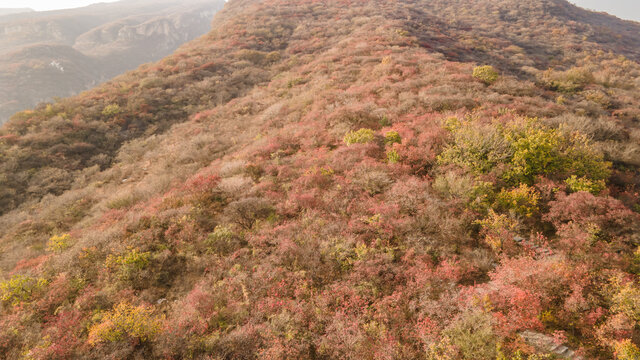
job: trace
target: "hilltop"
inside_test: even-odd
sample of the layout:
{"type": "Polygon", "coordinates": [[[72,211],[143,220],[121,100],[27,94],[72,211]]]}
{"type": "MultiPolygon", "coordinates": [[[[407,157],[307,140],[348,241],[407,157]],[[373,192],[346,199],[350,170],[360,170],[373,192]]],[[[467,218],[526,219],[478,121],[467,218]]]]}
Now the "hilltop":
{"type": "Polygon", "coordinates": [[[38,12],[13,11],[10,16],[0,11],[0,109],[0,124],[16,112],[36,106],[40,102],[50,101],[55,97],[65,97],[77,94],[147,62],[156,61],[170,54],[181,45],[208,32],[212,15],[224,5],[223,0],[211,2],[200,0],[179,1],[175,0],[151,1],[130,0],[113,3],[103,3],[75,9],[38,12]]]}
{"type": "Polygon", "coordinates": [[[211,31],[158,62],[145,65],[86,92],[18,113],[0,129],[0,350],[7,359],[149,359],[552,359],[637,359],[640,352],[640,91],[640,24],[577,8],[562,0],[485,0],[331,1],[231,0],[215,15],[211,31]]]}

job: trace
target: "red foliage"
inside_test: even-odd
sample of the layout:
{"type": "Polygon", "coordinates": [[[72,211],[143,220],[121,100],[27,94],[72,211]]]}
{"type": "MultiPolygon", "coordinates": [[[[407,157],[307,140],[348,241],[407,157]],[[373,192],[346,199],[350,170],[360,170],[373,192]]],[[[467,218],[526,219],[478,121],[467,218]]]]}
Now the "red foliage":
{"type": "Polygon", "coordinates": [[[34,258],[26,259],[22,259],[17,263],[12,272],[12,273],[16,273],[23,270],[27,270],[40,271],[45,262],[50,258],[50,255],[41,255],[34,258]]]}
{"type": "Polygon", "coordinates": [[[184,191],[196,193],[198,192],[202,192],[214,189],[220,181],[220,177],[215,174],[205,175],[199,174],[189,179],[184,185],[181,190],[184,191]]]}
{"type": "Polygon", "coordinates": [[[640,227],[640,214],[635,213],[623,205],[622,201],[609,197],[598,197],[586,192],[580,192],[569,195],[560,194],[557,201],[550,202],[550,211],[543,217],[556,227],[558,236],[557,244],[574,258],[587,259],[597,267],[611,267],[617,264],[624,266],[625,256],[619,250],[624,247],[631,253],[634,249],[633,241],[630,241],[634,234],[640,227]]]}
{"type": "Polygon", "coordinates": [[[83,340],[81,336],[82,322],[83,317],[81,313],[77,308],[70,310],[65,310],[61,312],[48,322],[44,331],[45,339],[49,339],[44,344],[37,346],[31,350],[30,354],[35,359],[68,359],[73,357],[77,348],[83,344],[83,340]]]}
{"type": "Polygon", "coordinates": [[[586,192],[579,192],[568,195],[560,193],[557,200],[550,203],[550,211],[544,216],[545,220],[550,221],[558,229],[572,222],[584,227],[589,224],[597,224],[602,230],[615,232],[620,229],[624,229],[640,219],[640,215],[634,213],[622,204],[619,200],[609,197],[598,197],[586,192]]]}
{"type": "Polygon", "coordinates": [[[67,274],[64,273],[57,276],[48,286],[46,294],[38,300],[37,306],[40,311],[46,314],[53,314],[57,308],[71,297],[73,290],[72,285],[67,274]]]}

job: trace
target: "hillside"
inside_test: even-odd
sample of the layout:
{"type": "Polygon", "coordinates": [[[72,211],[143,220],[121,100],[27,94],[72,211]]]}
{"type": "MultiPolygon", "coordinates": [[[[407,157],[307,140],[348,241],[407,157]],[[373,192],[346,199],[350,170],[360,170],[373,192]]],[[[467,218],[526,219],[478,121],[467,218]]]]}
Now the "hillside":
{"type": "Polygon", "coordinates": [[[6,16],[0,12],[0,102],[0,123],[5,122],[13,114],[54,98],[74,95],[145,63],[158,60],[170,54],[181,45],[208,32],[213,14],[223,6],[224,1],[191,0],[187,1],[167,0],[160,1],[128,0],[115,3],[104,3],[76,9],[41,12],[21,12],[6,16]]]}
{"type": "Polygon", "coordinates": [[[640,24],[577,8],[562,0],[478,0],[330,1],[230,0],[214,18],[211,31],[156,63],[146,65],[81,94],[18,113],[0,129],[0,355],[7,359],[370,359],[639,359],[640,351],[640,24]]]}

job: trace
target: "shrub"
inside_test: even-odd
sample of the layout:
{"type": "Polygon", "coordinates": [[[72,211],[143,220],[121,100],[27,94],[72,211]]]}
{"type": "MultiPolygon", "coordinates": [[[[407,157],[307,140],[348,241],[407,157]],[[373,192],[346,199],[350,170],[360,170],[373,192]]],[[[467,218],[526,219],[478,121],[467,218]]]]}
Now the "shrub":
{"type": "Polygon", "coordinates": [[[458,349],[459,355],[456,359],[495,359],[497,354],[497,347],[499,340],[493,329],[493,319],[491,315],[485,312],[478,310],[469,310],[464,313],[455,321],[443,330],[442,334],[458,349]]]}
{"type": "Polygon", "coordinates": [[[393,181],[385,171],[364,167],[358,171],[353,182],[364,190],[371,195],[382,193],[385,189],[393,183],[393,181]]]}
{"type": "Polygon", "coordinates": [[[29,355],[24,359],[35,360],[61,360],[74,358],[78,356],[77,349],[82,343],[80,335],[85,329],[82,323],[83,318],[80,310],[74,308],[73,310],[63,310],[59,308],[55,316],[48,317],[46,327],[43,332],[44,336],[42,336],[38,345],[29,350],[29,355]]]}
{"type": "Polygon", "coordinates": [[[397,131],[390,131],[385,134],[385,144],[390,145],[396,143],[401,143],[402,141],[401,137],[397,131]]]}
{"type": "Polygon", "coordinates": [[[219,184],[218,187],[222,192],[226,194],[230,197],[236,196],[239,194],[245,193],[253,184],[253,180],[251,178],[244,176],[240,175],[222,179],[219,184]]]}
{"type": "Polygon", "coordinates": [[[153,309],[143,306],[134,306],[126,302],[122,302],[114,307],[111,311],[103,315],[99,323],[92,326],[89,330],[88,341],[90,345],[95,345],[104,342],[114,342],[129,338],[135,339],[142,342],[150,340],[161,331],[162,325],[162,319],[153,315],[153,309]]]}
{"type": "Polygon", "coordinates": [[[250,229],[255,223],[258,220],[266,219],[274,215],[275,211],[271,205],[267,200],[255,197],[251,197],[232,202],[228,205],[225,211],[230,218],[230,220],[245,229],[250,229]]]}
{"type": "Polygon", "coordinates": [[[390,203],[398,205],[400,211],[408,214],[415,215],[422,206],[436,201],[434,196],[430,191],[429,187],[429,182],[420,179],[416,177],[411,177],[402,179],[395,183],[389,191],[385,194],[390,203]]]}
{"type": "Polygon", "coordinates": [[[263,62],[268,55],[267,53],[259,51],[246,49],[244,49],[239,51],[234,54],[238,59],[249,61],[256,64],[263,62]]]}
{"type": "Polygon", "coordinates": [[[50,238],[47,244],[47,250],[49,251],[58,253],[66,249],[70,246],[70,242],[71,238],[70,234],[64,234],[60,235],[55,235],[50,238]]]}
{"type": "Polygon", "coordinates": [[[473,75],[472,75],[475,79],[479,80],[488,85],[492,84],[497,81],[499,77],[499,73],[497,71],[494,67],[489,65],[479,66],[473,69],[473,75]]]}
{"type": "Polygon", "coordinates": [[[505,133],[505,138],[510,144],[513,151],[513,155],[511,160],[512,168],[505,176],[506,178],[531,183],[536,175],[552,173],[562,168],[562,159],[560,153],[561,139],[556,130],[538,127],[533,124],[526,124],[524,128],[514,127],[505,133]]]}
{"type": "Polygon", "coordinates": [[[458,358],[458,352],[457,348],[453,344],[450,338],[445,337],[434,343],[430,344],[427,350],[427,360],[453,360],[458,358]]]}
{"type": "Polygon", "coordinates": [[[602,154],[596,150],[584,135],[575,132],[568,134],[541,124],[537,118],[522,118],[510,122],[503,126],[499,124],[483,125],[468,120],[457,125],[448,123],[444,126],[452,132],[452,139],[438,157],[439,164],[455,164],[477,175],[493,173],[511,184],[525,183],[532,184],[537,176],[542,175],[563,178],[573,175],[590,179],[595,181],[604,180],[609,177],[611,164],[605,161],[602,154]]]}
{"type": "Polygon", "coordinates": [[[142,195],[137,193],[132,193],[134,194],[129,194],[118,197],[110,201],[106,204],[107,208],[112,209],[122,209],[129,208],[136,204],[142,199],[142,195]]]}
{"type": "Polygon", "coordinates": [[[521,184],[519,187],[509,190],[503,189],[498,195],[496,201],[496,206],[501,209],[514,211],[516,213],[523,216],[530,217],[538,211],[539,194],[535,189],[525,184],[521,184]]]}
{"type": "Polygon", "coordinates": [[[235,250],[240,245],[240,241],[238,237],[232,230],[229,226],[217,225],[213,232],[209,234],[205,242],[209,250],[215,254],[224,255],[228,254],[235,250]]]}
{"type": "Polygon", "coordinates": [[[627,340],[619,341],[615,342],[614,347],[614,355],[617,360],[635,360],[640,359],[640,349],[629,339],[625,339],[627,340]]]}
{"type": "Polygon", "coordinates": [[[522,350],[517,350],[513,355],[508,357],[499,349],[498,352],[499,352],[496,360],[552,360],[557,358],[552,354],[523,354],[522,350]]]}
{"type": "Polygon", "coordinates": [[[630,282],[620,287],[616,294],[613,297],[613,302],[612,311],[622,313],[631,319],[636,322],[640,322],[640,289],[630,282]]]}
{"type": "Polygon", "coordinates": [[[584,227],[591,227],[595,225],[606,232],[617,233],[629,228],[629,226],[638,221],[638,216],[625,206],[619,200],[609,197],[597,197],[590,193],[586,192],[579,192],[568,195],[559,194],[558,199],[550,203],[550,207],[549,211],[544,218],[553,223],[556,228],[560,228],[572,224],[584,227]]]}
{"type": "Polygon", "coordinates": [[[362,128],[356,131],[351,131],[345,134],[344,139],[345,144],[350,145],[358,143],[361,144],[368,143],[374,140],[375,134],[373,130],[365,128],[362,128]]]}
{"type": "Polygon", "coordinates": [[[565,173],[568,175],[576,175],[579,177],[586,177],[592,180],[607,180],[611,174],[611,162],[605,161],[603,155],[584,134],[578,133],[573,133],[564,138],[563,155],[565,162],[565,173]]]}
{"type": "Polygon", "coordinates": [[[392,149],[388,151],[387,152],[387,162],[391,164],[394,164],[399,162],[400,160],[400,156],[396,150],[392,149]]]}
{"type": "Polygon", "coordinates": [[[449,124],[445,126],[451,130],[453,137],[450,143],[437,158],[439,163],[444,164],[455,164],[475,174],[481,174],[489,172],[499,164],[508,162],[512,155],[512,151],[508,143],[498,129],[492,125],[487,125],[473,124],[469,122],[464,122],[456,126],[449,124]]]}
{"type": "Polygon", "coordinates": [[[473,209],[484,213],[489,209],[495,198],[494,189],[494,184],[490,182],[475,180],[469,175],[460,175],[453,171],[449,171],[443,175],[439,175],[434,179],[433,186],[434,190],[447,197],[463,199],[469,207],[473,209]]]}
{"type": "Polygon", "coordinates": [[[608,141],[610,140],[618,142],[626,140],[628,136],[621,125],[610,118],[602,117],[596,118],[584,116],[580,116],[570,113],[566,113],[562,115],[554,118],[544,120],[545,123],[557,128],[567,134],[577,133],[582,134],[597,142],[608,141]]]}
{"type": "Polygon", "coordinates": [[[114,116],[122,112],[122,110],[118,104],[109,104],[111,105],[107,105],[102,111],[102,115],[105,116],[109,117],[114,116]]]}
{"type": "Polygon", "coordinates": [[[606,184],[604,180],[591,180],[586,177],[579,178],[575,175],[573,175],[564,181],[571,192],[578,192],[582,191],[589,192],[595,195],[599,194],[606,188],[606,184]]]}
{"type": "Polygon", "coordinates": [[[142,79],[140,82],[140,87],[142,88],[149,89],[163,86],[165,80],[163,78],[159,77],[149,77],[142,79]]]}
{"type": "Polygon", "coordinates": [[[634,252],[631,258],[631,272],[632,272],[637,275],[640,275],[640,246],[638,246],[634,252]]]}
{"type": "Polygon", "coordinates": [[[448,117],[448,118],[444,120],[443,128],[448,131],[450,132],[454,132],[460,128],[463,124],[457,117],[453,116],[454,117],[448,117]]]}
{"type": "Polygon", "coordinates": [[[587,85],[595,82],[595,79],[592,73],[588,69],[575,67],[563,72],[555,71],[551,69],[544,72],[540,78],[542,85],[551,90],[569,93],[573,93],[583,89],[587,85]]]}
{"type": "Polygon", "coordinates": [[[600,105],[605,109],[609,109],[609,108],[613,107],[613,105],[608,95],[601,91],[597,90],[587,90],[582,93],[585,97],[586,99],[596,103],[600,105]]]}
{"type": "Polygon", "coordinates": [[[116,256],[112,254],[108,256],[105,262],[105,266],[109,269],[115,271],[119,279],[124,281],[131,280],[137,277],[141,270],[145,269],[149,265],[149,261],[151,256],[151,252],[141,252],[137,249],[131,249],[131,250],[121,255],[116,256]]]}
{"type": "Polygon", "coordinates": [[[295,79],[290,79],[287,83],[287,88],[293,88],[293,87],[298,85],[303,84],[306,82],[305,79],[301,78],[293,78],[295,79]]]}
{"type": "Polygon", "coordinates": [[[47,283],[46,279],[38,278],[34,278],[20,275],[16,275],[5,281],[0,282],[0,301],[7,304],[16,305],[22,302],[30,300],[33,294],[41,290],[47,283]]]}
{"type": "Polygon", "coordinates": [[[484,237],[485,241],[494,251],[499,252],[502,248],[503,242],[508,239],[512,239],[518,224],[512,219],[506,215],[502,214],[498,214],[491,209],[490,208],[488,215],[485,219],[474,222],[481,227],[481,233],[484,237]]]}

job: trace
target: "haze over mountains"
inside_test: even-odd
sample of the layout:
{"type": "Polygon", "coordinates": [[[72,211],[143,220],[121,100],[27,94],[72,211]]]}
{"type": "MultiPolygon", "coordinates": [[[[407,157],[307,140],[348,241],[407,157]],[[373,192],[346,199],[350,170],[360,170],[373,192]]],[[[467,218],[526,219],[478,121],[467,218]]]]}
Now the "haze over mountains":
{"type": "MultiPolygon", "coordinates": [[[[640,358],[640,24],[581,9],[563,0],[230,0],[214,17],[210,31],[157,62],[146,64],[85,92],[18,113],[0,128],[0,359],[141,359],[486,360],[636,360],[640,358]]],[[[61,46],[107,56],[123,46],[106,20],[100,31],[83,30],[61,46]]],[[[62,39],[84,24],[65,21],[50,33],[62,39]]],[[[57,46],[25,48],[24,54],[57,51],[57,46]]]]}
{"type": "Polygon", "coordinates": [[[173,52],[178,46],[207,32],[214,13],[223,6],[224,1],[208,1],[196,0],[180,1],[174,0],[156,1],[132,0],[115,3],[98,4],[76,9],[41,12],[23,12],[2,16],[7,10],[0,10],[0,123],[4,122],[14,113],[55,97],[66,97],[87,89],[146,62],[157,60],[173,52]]]}
{"type": "Polygon", "coordinates": [[[0,16],[7,15],[22,13],[29,12],[33,12],[34,10],[27,8],[0,8],[0,16]]]}

